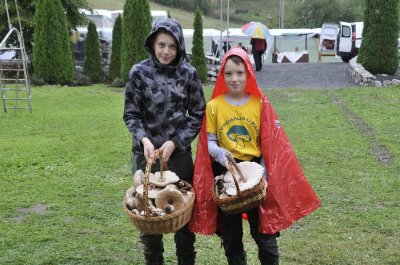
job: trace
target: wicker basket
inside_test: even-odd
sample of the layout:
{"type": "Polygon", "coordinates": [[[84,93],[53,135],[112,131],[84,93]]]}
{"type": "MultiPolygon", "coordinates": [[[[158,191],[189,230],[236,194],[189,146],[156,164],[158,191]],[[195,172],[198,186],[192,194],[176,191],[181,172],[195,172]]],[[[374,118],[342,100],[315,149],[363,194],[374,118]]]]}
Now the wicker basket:
{"type": "MultiPolygon", "coordinates": [[[[191,217],[194,204],[195,195],[193,187],[188,183],[184,181],[185,185],[186,186],[190,187],[190,191],[193,194],[183,206],[183,207],[169,214],[162,216],[149,216],[149,211],[145,210],[145,216],[139,215],[134,213],[129,210],[126,204],[126,200],[124,197],[123,207],[133,225],[143,234],[150,234],[157,235],[174,232],[178,230],[188,223],[191,217]]],[[[148,197],[149,175],[151,170],[151,166],[154,162],[154,158],[150,158],[147,164],[144,179],[144,192],[143,194],[147,205],[148,197]]],[[[161,160],[160,161],[161,165],[163,164],[161,160]]],[[[161,166],[160,170],[163,170],[161,166]]],[[[162,157],[162,154],[159,156],[162,157]]]]}
{"type": "MultiPolygon", "coordinates": [[[[222,211],[227,214],[236,214],[245,212],[259,206],[265,199],[266,195],[266,183],[263,177],[260,181],[255,187],[248,190],[240,191],[238,183],[234,175],[232,174],[233,179],[237,190],[237,195],[231,196],[227,198],[220,199],[217,186],[214,181],[211,194],[213,200],[214,200],[222,211]]],[[[231,156],[227,154],[228,158],[234,166],[241,178],[244,178],[243,174],[238,166],[231,156]]]]}

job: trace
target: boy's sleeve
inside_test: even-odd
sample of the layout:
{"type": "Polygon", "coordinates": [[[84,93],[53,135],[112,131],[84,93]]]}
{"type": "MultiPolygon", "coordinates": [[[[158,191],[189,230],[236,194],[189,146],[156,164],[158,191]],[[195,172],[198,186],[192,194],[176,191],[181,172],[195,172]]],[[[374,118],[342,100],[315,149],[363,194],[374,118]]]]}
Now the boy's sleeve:
{"type": "Polygon", "coordinates": [[[190,146],[192,142],[198,134],[200,130],[201,125],[205,111],[206,104],[202,86],[201,81],[196,72],[194,72],[193,76],[188,82],[188,109],[185,124],[186,124],[185,128],[181,128],[177,133],[176,136],[171,139],[177,146],[180,150],[186,150],[190,146]]]}

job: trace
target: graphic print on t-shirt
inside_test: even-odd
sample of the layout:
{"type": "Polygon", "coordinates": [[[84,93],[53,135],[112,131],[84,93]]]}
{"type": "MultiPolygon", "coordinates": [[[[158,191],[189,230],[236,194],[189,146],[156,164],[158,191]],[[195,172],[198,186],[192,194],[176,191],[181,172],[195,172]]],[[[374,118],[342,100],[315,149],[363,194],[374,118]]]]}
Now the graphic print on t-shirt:
{"type": "Polygon", "coordinates": [[[234,149],[245,149],[246,147],[246,142],[248,142],[252,141],[252,138],[249,131],[243,126],[239,125],[234,125],[228,130],[226,134],[228,138],[229,139],[234,142],[236,142],[236,148],[234,149]]]}

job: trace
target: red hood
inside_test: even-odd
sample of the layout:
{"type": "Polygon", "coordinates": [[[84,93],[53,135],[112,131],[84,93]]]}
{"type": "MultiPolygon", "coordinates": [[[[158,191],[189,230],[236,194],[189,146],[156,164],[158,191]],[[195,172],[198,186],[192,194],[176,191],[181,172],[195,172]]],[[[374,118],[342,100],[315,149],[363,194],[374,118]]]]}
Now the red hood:
{"type": "MultiPolygon", "coordinates": [[[[267,199],[259,208],[260,220],[259,232],[267,234],[272,234],[288,227],[294,222],[312,212],[319,207],[320,201],[306,178],[275,112],[270,103],[258,88],[253,68],[247,55],[241,48],[232,48],[224,57],[212,96],[214,98],[228,90],[224,83],[223,70],[226,60],[232,54],[239,56],[245,61],[248,78],[246,89],[248,93],[261,97],[262,103],[260,126],[260,138],[262,153],[268,172],[268,182],[267,199]]],[[[211,198],[211,189],[214,178],[211,167],[211,159],[208,153],[206,126],[204,117],[198,141],[194,172],[193,185],[196,195],[192,218],[189,225],[191,231],[198,233],[210,235],[216,233],[217,223],[217,206],[211,198]]]]}

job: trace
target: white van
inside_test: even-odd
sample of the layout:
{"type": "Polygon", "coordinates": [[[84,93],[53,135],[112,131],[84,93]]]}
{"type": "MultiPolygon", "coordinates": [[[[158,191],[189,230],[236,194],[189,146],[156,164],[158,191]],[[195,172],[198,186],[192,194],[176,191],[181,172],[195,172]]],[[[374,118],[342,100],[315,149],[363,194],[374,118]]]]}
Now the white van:
{"type": "Polygon", "coordinates": [[[363,22],[355,22],[351,23],[347,22],[340,22],[339,25],[330,23],[324,23],[321,28],[321,31],[319,47],[320,52],[329,51],[335,52],[336,55],[341,57],[344,62],[347,62],[357,55],[362,41],[363,22]]]}

